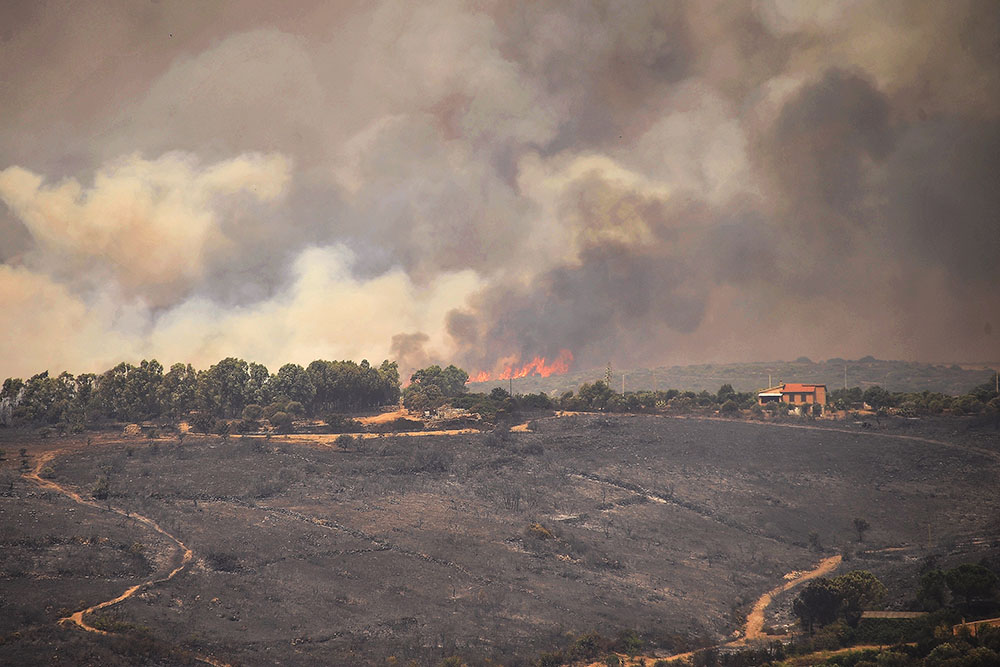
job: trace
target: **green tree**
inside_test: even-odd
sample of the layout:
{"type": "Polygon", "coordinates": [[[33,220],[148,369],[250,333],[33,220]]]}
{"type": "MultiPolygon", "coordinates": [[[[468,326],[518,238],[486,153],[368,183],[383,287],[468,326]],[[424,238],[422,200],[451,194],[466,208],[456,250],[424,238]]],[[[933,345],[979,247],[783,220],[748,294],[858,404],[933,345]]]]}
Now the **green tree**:
{"type": "Polygon", "coordinates": [[[99,413],[100,409],[96,391],[97,379],[96,373],[85,373],[77,376],[74,380],[75,390],[69,412],[69,418],[71,422],[78,424],[90,423],[99,413]]]}
{"type": "Polygon", "coordinates": [[[454,365],[450,365],[443,369],[437,365],[433,365],[416,371],[410,376],[411,384],[418,384],[423,387],[436,386],[444,397],[459,396],[465,392],[468,379],[468,373],[454,365]]]}
{"type": "Polygon", "coordinates": [[[248,365],[248,382],[246,396],[247,403],[254,403],[260,405],[268,404],[272,400],[272,396],[269,385],[271,376],[266,366],[251,361],[248,365]]]}
{"type": "Polygon", "coordinates": [[[288,433],[292,431],[293,425],[292,416],[284,411],[279,411],[272,414],[269,419],[276,432],[281,433],[288,433]]]}
{"type": "Polygon", "coordinates": [[[229,357],[198,373],[197,400],[202,409],[220,417],[238,417],[248,401],[249,374],[247,361],[240,359],[229,357]]]}
{"type": "Polygon", "coordinates": [[[944,572],[938,568],[924,573],[921,577],[918,590],[916,594],[916,598],[925,611],[935,611],[942,608],[946,605],[948,592],[947,579],[944,572]]]}
{"type": "Polygon", "coordinates": [[[198,375],[191,364],[175,363],[163,377],[159,386],[159,400],[165,414],[174,419],[187,414],[196,407],[198,383],[198,375]]]}
{"type": "Polygon", "coordinates": [[[352,361],[337,361],[315,360],[308,365],[306,371],[315,389],[315,393],[310,408],[311,414],[323,414],[350,409],[375,407],[379,405],[397,403],[400,397],[398,365],[385,359],[378,368],[373,368],[365,359],[359,364],[352,361]]]}
{"type": "Polygon", "coordinates": [[[101,374],[97,380],[96,392],[100,409],[105,416],[118,420],[126,420],[128,409],[125,399],[125,390],[128,373],[133,369],[130,364],[122,362],[101,374]]]}
{"type": "Polygon", "coordinates": [[[722,404],[729,400],[736,398],[737,394],[730,383],[726,383],[721,386],[716,395],[716,399],[719,404],[722,404]]]}
{"type": "Polygon", "coordinates": [[[829,579],[819,578],[809,583],[793,602],[793,612],[799,619],[801,624],[811,635],[814,631],[815,626],[821,626],[831,623],[836,619],[841,599],[838,589],[829,579]]]}
{"type": "Polygon", "coordinates": [[[122,386],[123,395],[119,397],[121,409],[119,417],[129,421],[138,421],[158,417],[162,411],[160,400],[161,395],[160,388],[163,377],[163,366],[155,360],[142,360],[138,366],[124,365],[125,369],[124,382],[122,386]]]}
{"type": "Polygon", "coordinates": [[[866,390],[863,395],[863,401],[868,404],[871,408],[877,412],[893,405],[892,395],[882,387],[875,385],[866,390]]]}
{"type": "Polygon", "coordinates": [[[886,587],[871,572],[863,570],[854,570],[834,578],[831,583],[836,591],[840,600],[839,611],[843,613],[848,623],[853,626],[860,620],[862,612],[878,604],[883,599],[887,592],[886,587]]]}
{"type": "Polygon", "coordinates": [[[978,564],[966,563],[946,572],[945,576],[948,586],[953,594],[964,598],[966,607],[970,606],[973,600],[977,598],[988,598],[993,596],[997,588],[998,579],[997,575],[987,568],[978,564]]]}
{"type": "Polygon", "coordinates": [[[301,365],[288,363],[282,366],[274,377],[269,381],[269,391],[276,400],[297,402],[303,405],[312,405],[316,390],[308,372],[301,365]]]}

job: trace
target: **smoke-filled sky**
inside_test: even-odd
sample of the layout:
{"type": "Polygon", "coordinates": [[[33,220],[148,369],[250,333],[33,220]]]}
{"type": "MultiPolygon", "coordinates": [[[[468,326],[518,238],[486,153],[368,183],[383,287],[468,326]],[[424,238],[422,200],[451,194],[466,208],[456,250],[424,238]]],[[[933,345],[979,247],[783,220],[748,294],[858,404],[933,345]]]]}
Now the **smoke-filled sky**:
{"type": "Polygon", "coordinates": [[[874,356],[929,361],[994,360],[1000,357],[1000,3],[990,0],[667,2],[232,2],[17,2],[0,4],[0,378],[45,370],[100,371],[121,360],[186,361],[202,367],[230,355],[269,365],[325,359],[398,358],[405,371],[432,361],[458,363],[473,373],[570,349],[575,368],[772,359],[874,356]]]}

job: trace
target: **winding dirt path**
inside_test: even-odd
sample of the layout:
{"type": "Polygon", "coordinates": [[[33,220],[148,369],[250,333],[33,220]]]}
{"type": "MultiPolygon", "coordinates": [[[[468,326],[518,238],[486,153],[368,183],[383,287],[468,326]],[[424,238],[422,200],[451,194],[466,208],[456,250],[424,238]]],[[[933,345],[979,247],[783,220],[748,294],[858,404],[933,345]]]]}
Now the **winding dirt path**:
{"type": "Polygon", "coordinates": [[[814,569],[803,573],[796,573],[783,584],[767,592],[757,600],[747,618],[744,635],[740,641],[744,643],[753,640],[763,638],[764,612],[776,596],[807,581],[826,575],[835,570],[840,564],[842,559],[841,555],[835,555],[821,560],[814,569]]]}
{"type": "MultiPolygon", "coordinates": [[[[171,580],[187,566],[193,558],[193,552],[180,540],[151,519],[142,515],[125,511],[111,506],[103,506],[95,501],[84,498],[80,494],[53,481],[40,476],[41,469],[63,450],[53,450],[37,456],[34,468],[29,472],[24,473],[23,477],[43,488],[62,494],[79,504],[100,510],[106,510],[141,523],[175,543],[182,556],[180,564],[173,568],[166,576],[156,579],[151,579],[129,587],[120,595],[112,599],[104,601],[76,612],[59,620],[60,625],[71,623],[87,632],[103,635],[112,634],[88,624],[85,619],[86,615],[117,604],[145,589],[171,580]]],[[[228,667],[227,663],[218,661],[208,656],[193,654],[197,660],[218,667],[228,667]]]]}
{"type": "MultiPolygon", "coordinates": [[[[841,564],[841,555],[836,555],[821,559],[813,569],[803,572],[796,571],[785,575],[786,581],[762,595],[755,603],[746,620],[743,636],[735,640],[718,644],[713,648],[737,648],[745,646],[750,642],[764,638],[763,628],[765,611],[778,595],[808,581],[833,572],[841,564]]],[[[619,654],[624,664],[642,664],[638,661],[654,662],[659,660],[674,662],[689,658],[702,649],[662,658],[651,656],[637,656],[635,661],[631,661],[627,656],[619,654]]],[[[604,662],[594,662],[587,667],[602,667],[604,662]]]]}

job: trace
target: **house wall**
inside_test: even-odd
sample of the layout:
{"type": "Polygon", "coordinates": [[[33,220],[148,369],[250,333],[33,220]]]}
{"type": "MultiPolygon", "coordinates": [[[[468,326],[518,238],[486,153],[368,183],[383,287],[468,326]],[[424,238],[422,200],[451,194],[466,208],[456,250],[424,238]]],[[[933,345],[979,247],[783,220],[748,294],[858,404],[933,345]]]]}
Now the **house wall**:
{"type": "Polygon", "coordinates": [[[810,392],[791,392],[783,394],[781,398],[782,402],[794,405],[807,405],[817,403],[824,405],[826,404],[826,391],[824,387],[817,386],[810,392]]]}
{"type": "Polygon", "coordinates": [[[821,386],[815,388],[816,394],[816,402],[825,405],[827,401],[826,388],[821,386]]]}

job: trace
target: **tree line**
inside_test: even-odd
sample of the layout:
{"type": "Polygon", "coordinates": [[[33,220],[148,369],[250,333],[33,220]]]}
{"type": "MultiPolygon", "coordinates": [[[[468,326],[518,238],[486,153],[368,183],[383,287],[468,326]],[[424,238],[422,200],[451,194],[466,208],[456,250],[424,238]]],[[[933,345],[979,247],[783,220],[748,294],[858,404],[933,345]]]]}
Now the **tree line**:
{"type": "MultiPolygon", "coordinates": [[[[511,396],[500,386],[488,393],[467,394],[468,372],[453,365],[445,367],[434,365],[413,372],[408,386],[401,391],[397,363],[385,360],[378,368],[363,362],[315,360],[305,367],[289,362],[272,375],[264,365],[230,357],[200,371],[188,364],[176,363],[167,370],[155,359],[134,365],[123,362],[100,374],[40,373],[26,380],[8,377],[0,391],[0,425],[48,425],[75,431],[101,420],[136,421],[179,418],[196,410],[203,418],[253,420],[279,412],[291,416],[322,417],[399,402],[415,413],[448,405],[480,414],[488,423],[523,410],[553,409],[628,413],[707,412],[736,416],[745,411],[758,418],[768,412],[776,416],[792,407],[781,402],[758,406],[755,392],[737,392],[727,382],[716,393],[671,390],[616,392],[603,380],[582,384],[577,390],[550,397],[543,393],[511,396]]],[[[878,414],[913,416],[937,414],[996,415],[1000,424],[1000,400],[994,383],[987,382],[958,397],[934,392],[890,392],[879,386],[831,390],[827,407],[839,410],[873,409],[878,414]]]]}
{"type": "Polygon", "coordinates": [[[88,425],[105,420],[133,422],[162,419],[177,419],[194,411],[219,419],[240,418],[249,406],[254,414],[268,407],[314,416],[332,412],[365,409],[398,402],[400,395],[400,381],[397,363],[386,360],[376,367],[367,362],[315,360],[305,367],[291,363],[283,365],[274,375],[262,364],[229,357],[203,370],[197,370],[190,364],[176,363],[167,370],[156,360],[143,360],[137,365],[123,362],[100,374],[88,373],[75,375],[65,371],[54,377],[46,371],[26,379],[7,378],[0,389],[0,424],[7,426],[30,425],[50,425],[78,432],[88,425]]]}

